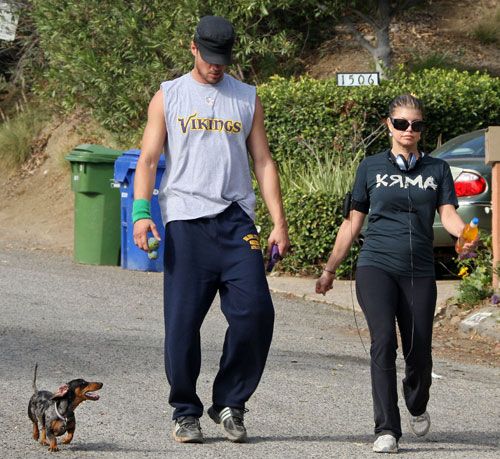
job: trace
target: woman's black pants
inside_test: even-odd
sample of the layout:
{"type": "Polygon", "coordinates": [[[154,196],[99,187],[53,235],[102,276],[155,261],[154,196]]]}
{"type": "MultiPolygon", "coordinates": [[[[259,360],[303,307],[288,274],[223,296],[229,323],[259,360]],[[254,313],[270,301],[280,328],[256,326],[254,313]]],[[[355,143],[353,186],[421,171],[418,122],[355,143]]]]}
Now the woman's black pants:
{"type": "Polygon", "coordinates": [[[421,415],[426,411],[431,383],[432,361],[431,353],[433,322],[437,291],[434,277],[413,277],[396,275],[375,267],[363,266],[356,269],[356,290],[358,301],[365,315],[371,335],[371,377],[374,408],[375,435],[393,434],[398,440],[401,436],[401,421],[398,406],[396,363],[397,338],[396,333],[396,319],[399,327],[404,357],[406,362],[405,377],[403,381],[403,391],[407,408],[413,416],[421,415]]]}

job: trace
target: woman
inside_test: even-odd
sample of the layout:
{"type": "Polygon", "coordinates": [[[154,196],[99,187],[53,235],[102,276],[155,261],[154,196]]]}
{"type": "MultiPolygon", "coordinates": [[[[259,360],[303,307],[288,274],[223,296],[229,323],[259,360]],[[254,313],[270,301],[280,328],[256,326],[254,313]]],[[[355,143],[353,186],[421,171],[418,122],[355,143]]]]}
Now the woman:
{"type": "MultiPolygon", "coordinates": [[[[333,249],[323,272],[316,284],[316,292],[324,294],[331,289],[336,270],[349,251],[351,245],[360,232],[365,216],[369,216],[368,227],[358,260],[356,272],[356,289],[358,301],[365,315],[371,335],[371,376],[376,438],[372,451],[391,453],[398,451],[398,442],[402,434],[397,392],[396,357],[397,342],[395,321],[399,327],[406,366],[403,393],[409,413],[409,425],[417,436],[424,436],[430,428],[430,417],[426,410],[431,382],[432,359],[431,352],[432,330],[436,298],[436,289],[433,254],[433,223],[435,212],[439,212],[443,226],[452,235],[458,237],[465,225],[456,211],[457,203],[452,176],[448,164],[442,160],[425,155],[417,148],[424,126],[422,102],[414,96],[406,94],[397,97],[390,103],[387,124],[392,142],[390,149],[364,159],[359,165],[352,194],[351,211],[340,227],[333,249]]],[[[471,250],[473,244],[468,244],[463,250],[471,250]]]]}

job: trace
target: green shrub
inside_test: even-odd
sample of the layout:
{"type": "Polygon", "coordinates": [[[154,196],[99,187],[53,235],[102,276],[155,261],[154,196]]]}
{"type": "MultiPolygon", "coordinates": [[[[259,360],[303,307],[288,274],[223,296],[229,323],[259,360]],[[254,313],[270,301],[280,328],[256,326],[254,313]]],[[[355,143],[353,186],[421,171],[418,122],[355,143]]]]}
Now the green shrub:
{"type": "MultiPolygon", "coordinates": [[[[311,0],[294,0],[238,2],[222,2],[218,0],[172,0],[167,8],[163,0],[121,2],[117,0],[33,0],[33,15],[47,63],[46,78],[38,85],[38,91],[68,109],[78,105],[90,108],[105,127],[137,139],[145,121],[148,102],[163,80],[174,78],[190,69],[193,61],[188,48],[198,16],[209,13],[223,14],[232,20],[240,35],[235,48],[236,61],[230,70],[258,82],[271,72],[286,73],[286,65],[294,66],[307,34],[321,28],[315,25],[331,19],[337,10],[333,0],[323,5],[311,0]]],[[[361,138],[373,131],[387,114],[387,105],[394,96],[407,91],[415,92],[427,104],[430,129],[426,136],[427,149],[432,148],[440,132],[445,139],[499,119],[499,79],[464,72],[431,69],[409,74],[398,70],[391,80],[382,82],[380,86],[355,88],[337,87],[334,80],[316,81],[306,78],[295,80],[275,78],[258,88],[264,103],[271,142],[278,156],[303,156],[308,154],[296,139],[315,140],[316,149],[342,149],[354,130],[362,126],[361,138]]],[[[386,144],[385,139],[372,144],[371,153],[386,144]]]]}
{"type": "MultiPolygon", "coordinates": [[[[288,255],[280,264],[278,269],[286,272],[305,274],[318,274],[331,252],[336,234],[342,221],[342,205],[345,193],[352,188],[356,168],[362,156],[359,151],[352,162],[342,163],[338,155],[321,158],[315,154],[315,159],[301,164],[287,161],[281,164],[280,178],[283,196],[283,202],[289,227],[289,234],[292,246],[288,255]]],[[[257,223],[261,228],[262,245],[266,246],[267,239],[273,227],[262,199],[257,200],[257,223]]],[[[359,248],[355,243],[350,255],[337,270],[338,277],[349,277],[356,261],[359,248]]]]}
{"type": "MultiPolygon", "coordinates": [[[[331,252],[338,228],[343,220],[342,213],[342,200],[335,196],[321,192],[315,193],[303,193],[297,190],[290,190],[283,197],[289,229],[289,234],[292,246],[288,255],[279,265],[279,269],[290,273],[305,274],[318,274],[331,252]]],[[[272,227],[272,223],[269,219],[264,205],[260,199],[256,209],[256,222],[261,228],[262,243],[264,247],[272,227]]],[[[336,272],[340,278],[350,275],[351,263],[355,263],[357,252],[357,246],[353,250],[354,258],[352,262],[349,256],[336,272]]]]}
{"type": "Polygon", "coordinates": [[[358,165],[360,161],[364,156],[362,151],[358,151],[353,157],[351,161],[344,161],[340,155],[334,151],[325,153],[322,155],[314,150],[311,150],[312,157],[308,160],[301,164],[296,161],[288,159],[283,160],[280,165],[280,175],[281,187],[285,194],[289,191],[299,191],[305,194],[310,194],[321,193],[342,199],[352,186],[354,176],[358,165]]]}
{"type": "Polygon", "coordinates": [[[336,12],[336,1],[328,0],[320,4],[313,0],[265,0],[224,2],[219,0],[149,0],[131,0],[126,2],[114,0],[33,0],[33,15],[48,64],[46,79],[39,87],[40,92],[51,96],[65,107],[80,105],[93,108],[98,118],[106,128],[134,136],[144,123],[148,102],[163,80],[174,78],[189,70],[193,64],[189,46],[196,24],[201,16],[208,14],[220,14],[232,21],[238,33],[238,39],[235,48],[235,64],[232,69],[236,74],[257,79],[277,71],[286,72],[286,68],[295,66],[306,40],[318,33],[317,24],[331,20],[336,12]]]}
{"type": "MultiPolygon", "coordinates": [[[[338,228],[343,219],[341,212],[345,193],[351,189],[358,164],[364,155],[360,148],[348,162],[334,149],[325,153],[318,151],[314,145],[299,141],[311,155],[302,162],[285,159],[279,165],[283,202],[289,226],[290,239],[292,244],[289,255],[278,265],[277,270],[303,274],[319,274],[330,253],[338,228]]],[[[259,198],[257,206],[257,221],[261,229],[262,245],[266,246],[272,225],[263,202],[259,198]]],[[[338,277],[349,277],[357,258],[359,247],[355,244],[350,254],[337,271],[338,277]]],[[[355,151],[355,147],[364,141],[355,137],[347,144],[350,151],[355,151]]]]}
{"type": "MultiPolygon", "coordinates": [[[[500,122],[500,79],[483,74],[440,69],[429,69],[410,74],[398,71],[391,80],[383,81],[380,86],[369,86],[352,88],[338,87],[334,80],[313,80],[309,78],[291,79],[275,77],[258,88],[266,114],[266,125],[273,155],[279,163],[289,159],[300,162],[306,161],[311,155],[304,142],[314,145],[316,151],[326,153],[334,150],[348,159],[352,157],[352,137],[365,139],[380,127],[382,121],[387,115],[388,104],[396,96],[405,92],[413,93],[423,100],[426,110],[427,129],[423,137],[422,146],[425,151],[433,150],[441,133],[444,141],[462,133],[500,122]]],[[[371,154],[389,146],[386,136],[381,136],[366,148],[366,153],[371,154]]]]}
{"type": "Polygon", "coordinates": [[[472,307],[491,295],[493,293],[492,284],[492,237],[482,232],[481,237],[481,242],[472,257],[457,260],[457,266],[459,269],[458,275],[463,278],[458,287],[459,292],[457,298],[458,302],[468,307],[472,307]]]}

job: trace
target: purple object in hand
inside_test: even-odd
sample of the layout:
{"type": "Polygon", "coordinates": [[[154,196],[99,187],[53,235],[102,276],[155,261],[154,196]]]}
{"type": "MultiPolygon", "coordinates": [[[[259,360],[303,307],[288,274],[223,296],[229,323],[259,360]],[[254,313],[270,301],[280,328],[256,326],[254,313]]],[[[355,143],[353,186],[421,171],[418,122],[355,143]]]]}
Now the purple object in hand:
{"type": "Polygon", "coordinates": [[[277,261],[279,261],[281,258],[279,251],[278,245],[277,244],[273,244],[271,250],[271,254],[266,268],[267,272],[271,272],[273,268],[277,261]]]}

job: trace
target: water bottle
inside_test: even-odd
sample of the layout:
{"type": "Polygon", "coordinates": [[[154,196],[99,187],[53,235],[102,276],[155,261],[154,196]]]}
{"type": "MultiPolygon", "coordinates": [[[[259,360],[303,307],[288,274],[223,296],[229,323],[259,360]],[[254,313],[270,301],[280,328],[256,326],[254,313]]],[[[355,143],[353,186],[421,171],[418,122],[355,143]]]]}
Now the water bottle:
{"type": "Polygon", "coordinates": [[[477,238],[479,230],[478,226],[479,218],[474,217],[469,224],[464,227],[461,234],[457,240],[455,246],[456,251],[458,254],[462,253],[464,244],[472,242],[477,238]]]}

